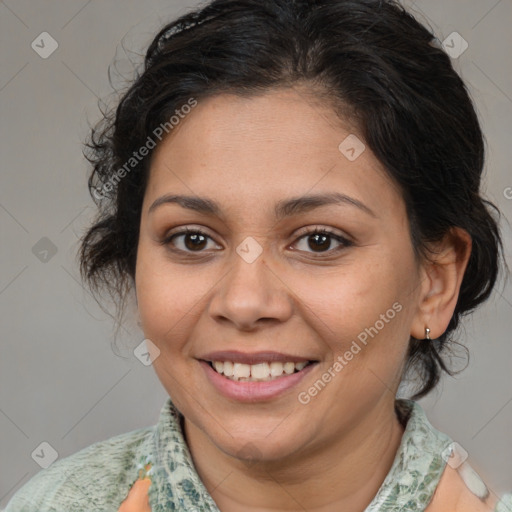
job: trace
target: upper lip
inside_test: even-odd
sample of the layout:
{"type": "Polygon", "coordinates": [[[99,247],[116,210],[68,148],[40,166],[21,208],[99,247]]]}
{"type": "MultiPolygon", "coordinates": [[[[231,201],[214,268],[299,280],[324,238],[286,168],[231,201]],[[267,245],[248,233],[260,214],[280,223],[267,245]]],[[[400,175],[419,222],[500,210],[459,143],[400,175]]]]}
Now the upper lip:
{"type": "Polygon", "coordinates": [[[304,362],[313,361],[313,359],[290,354],[269,351],[250,353],[235,351],[229,350],[231,351],[219,351],[211,352],[197,358],[208,362],[219,361],[228,361],[252,365],[255,364],[267,362],[280,362],[284,363],[289,362],[304,362]]]}

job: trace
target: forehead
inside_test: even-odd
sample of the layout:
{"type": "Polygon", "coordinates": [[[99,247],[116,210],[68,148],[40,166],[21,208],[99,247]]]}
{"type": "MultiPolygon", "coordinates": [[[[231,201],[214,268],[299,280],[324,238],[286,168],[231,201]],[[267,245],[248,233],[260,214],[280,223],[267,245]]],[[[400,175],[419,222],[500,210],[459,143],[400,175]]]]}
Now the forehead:
{"type": "Polygon", "coordinates": [[[400,193],[369,148],[365,147],[356,127],[338,117],[330,105],[304,90],[286,89],[271,91],[256,96],[244,97],[228,94],[213,96],[201,101],[173,130],[156,149],[151,162],[150,177],[146,194],[148,200],[169,192],[216,196],[219,202],[232,206],[234,201],[240,206],[262,207],[283,197],[336,191],[373,204],[376,209],[384,209],[401,200],[400,193]],[[353,159],[354,153],[345,151],[355,149],[357,158],[353,159]]]}
{"type": "MultiPolygon", "coordinates": [[[[305,154],[317,158],[327,151],[332,154],[332,142],[356,129],[338,118],[330,106],[303,88],[291,89],[269,90],[259,95],[241,96],[230,94],[221,94],[200,100],[197,106],[177,126],[157,149],[154,160],[158,160],[166,150],[179,150],[191,157],[204,159],[219,158],[225,161],[231,158],[249,157],[256,153],[260,162],[267,162],[273,158],[284,157],[301,159],[305,154]],[[258,153],[262,146],[269,151],[263,153],[258,153]]],[[[337,150],[337,143],[333,149],[337,150]]]]}

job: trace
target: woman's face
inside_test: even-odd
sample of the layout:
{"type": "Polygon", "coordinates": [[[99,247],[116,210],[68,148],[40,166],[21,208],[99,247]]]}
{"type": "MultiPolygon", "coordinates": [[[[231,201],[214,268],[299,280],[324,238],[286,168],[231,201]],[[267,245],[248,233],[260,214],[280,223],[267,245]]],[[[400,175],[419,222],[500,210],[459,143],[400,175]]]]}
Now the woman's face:
{"type": "Polygon", "coordinates": [[[154,152],[142,213],[136,272],[137,300],[145,336],[161,350],[153,364],[161,382],[188,423],[224,453],[244,458],[248,446],[256,446],[261,459],[278,460],[331,444],[392,409],[413,323],[418,323],[418,301],[422,281],[411,243],[404,201],[368,147],[354,138],[355,128],[342,124],[328,105],[322,104],[305,91],[286,89],[248,98],[222,94],[199,102],[154,152]],[[170,196],[187,196],[178,202],[170,196]]]}

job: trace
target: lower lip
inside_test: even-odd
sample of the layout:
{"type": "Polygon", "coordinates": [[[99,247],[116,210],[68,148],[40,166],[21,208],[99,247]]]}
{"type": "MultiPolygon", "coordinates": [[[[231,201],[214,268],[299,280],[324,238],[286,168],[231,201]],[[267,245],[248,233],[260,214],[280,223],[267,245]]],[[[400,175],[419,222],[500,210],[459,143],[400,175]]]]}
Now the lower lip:
{"type": "Polygon", "coordinates": [[[232,380],[218,373],[206,361],[200,361],[208,379],[221,394],[227,397],[238,401],[247,402],[257,402],[272,399],[280,395],[298,385],[302,380],[316,365],[316,363],[309,364],[302,370],[292,374],[275,378],[272,380],[259,382],[239,381],[232,380]]]}

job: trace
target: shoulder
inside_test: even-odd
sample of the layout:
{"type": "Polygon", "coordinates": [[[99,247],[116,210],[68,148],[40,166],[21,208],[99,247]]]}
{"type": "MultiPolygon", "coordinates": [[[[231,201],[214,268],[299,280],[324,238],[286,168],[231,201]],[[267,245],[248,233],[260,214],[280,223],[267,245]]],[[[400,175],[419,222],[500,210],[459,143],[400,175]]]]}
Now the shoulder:
{"type": "Polygon", "coordinates": [[[511,493],[507,493],[502,496],[499,501],[499,502],[496,507],[496,512],[508,512],[512,511],[512,491],[511,493]]]}
{"type": "Polygon", "coordinates": [[[152,451],[155,426],[135,430],[93,444],[65,458],[58,460],[46,469],[39,472],[15,493],[4,512],[68,512],[77,510],[99,511],[116,509],[127,494],[130,486],[137,477],[137,466],[141,458],[152,451]]]}
{"type": "Polygon", "coordinates": [[[464,463],[456,468],[447,464],[434,494],[433,498],[425,512],[492,512],[496,509],[497,501],[495,497],[491,494],[485,484],[479,476],[471,467],[468,463],[464,463]]]}
{"type": "Polygon", "coordinates": [[[400,458],[401,464],[399,468],[401,472],[393,482],[401,481],[403,489],[410,489],[411,474],[417,475],[417,481],[410,492],[405,492],[401,502],[405,505],[413,499],[424,506],[425,512],[503,512],[512,512],[512,509],[507,510],[508,501],[503,501],[503,507],[498,509],[496,496],[490,491],[477,473],[471,468],[465,452],[445,434],[441,433],[430,424],[422,407],[416,402],[408,400],[396,400],[395,409],[402,424],[407,423],[401,446],[400,458]]]}

